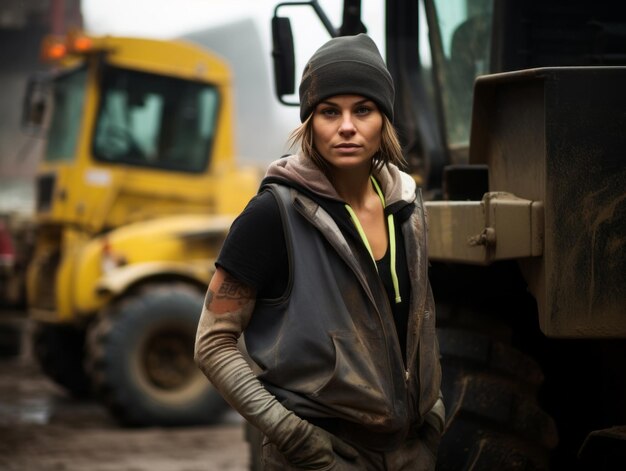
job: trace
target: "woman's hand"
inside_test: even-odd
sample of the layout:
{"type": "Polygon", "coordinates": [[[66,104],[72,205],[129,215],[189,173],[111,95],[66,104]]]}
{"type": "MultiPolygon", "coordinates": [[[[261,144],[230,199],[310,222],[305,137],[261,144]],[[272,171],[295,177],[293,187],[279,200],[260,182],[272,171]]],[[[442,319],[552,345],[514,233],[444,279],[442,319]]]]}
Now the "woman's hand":
{"type": "Polygon", "coordinates": [[[307,422],[307,424],[311,429],[310,435],[299,441],[299,443],[295,443],[287,450],[281,450],[285,457],[293,466],[304,469],[330,469],[336,461],[336,454],[348,461],[355,461],[358,457],[358,452],[351,446],[342,440],[320,428],[312,425],[307,422]]]}

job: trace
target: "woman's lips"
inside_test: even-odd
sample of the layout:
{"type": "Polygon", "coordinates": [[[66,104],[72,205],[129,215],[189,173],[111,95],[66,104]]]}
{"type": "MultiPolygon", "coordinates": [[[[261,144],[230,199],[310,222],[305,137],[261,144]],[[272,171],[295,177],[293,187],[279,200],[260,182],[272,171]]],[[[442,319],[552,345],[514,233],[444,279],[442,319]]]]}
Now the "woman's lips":
{"type": "Polygon", "coordinates": [[[336,153],[340,155],[351,155],[357,153],[361,148],[362,147],[355,144],[339,144],[334,147],[336,153]]]}

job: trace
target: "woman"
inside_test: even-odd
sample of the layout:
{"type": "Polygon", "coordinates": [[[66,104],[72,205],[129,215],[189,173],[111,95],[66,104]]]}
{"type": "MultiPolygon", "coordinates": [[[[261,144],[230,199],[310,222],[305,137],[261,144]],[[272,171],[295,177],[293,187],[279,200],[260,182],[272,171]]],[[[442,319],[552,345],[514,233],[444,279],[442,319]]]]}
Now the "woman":
{"type": "Polygon", "coordinates": [[[315,53],[307,64],[300,84],[301,124],[291,137],[302,146],[300,153],[279,160],[270,165],[260,191],[233,225],[216,264],[216,270],[208,291],[196,339],[196,362],[229,403],[264,434],[263,459],[266,470],[302,469],[399,470],[434,469],[436,450],[443,426],[443,405],[439,397],[440,373],[434,321],[434,306],[428,280],[423,206],[412,177],[397,169],[403,162],[400,146],[392,126],[394,88],[392,80],[373,41],[364,35],[331,39],[315,53]],[[256,377],[237,348],[237,340],[244,330],[247,350],[261,371],[256,377]]]}

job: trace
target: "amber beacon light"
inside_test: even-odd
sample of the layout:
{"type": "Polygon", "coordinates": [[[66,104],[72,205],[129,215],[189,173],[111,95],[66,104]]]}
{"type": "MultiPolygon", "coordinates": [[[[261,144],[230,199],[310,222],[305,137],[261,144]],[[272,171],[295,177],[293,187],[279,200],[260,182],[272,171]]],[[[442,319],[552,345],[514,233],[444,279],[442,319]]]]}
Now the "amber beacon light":
{"type": "Polygon", "coordinates": [[[88,53],[94,50],[94,40],[80,31],[71,31],[66,36],[52,35],[47,36],[43,39],[41,51],[41,59],[46,62],[55,62],[63,59],[70,55],[76,55],[88,53]]]}

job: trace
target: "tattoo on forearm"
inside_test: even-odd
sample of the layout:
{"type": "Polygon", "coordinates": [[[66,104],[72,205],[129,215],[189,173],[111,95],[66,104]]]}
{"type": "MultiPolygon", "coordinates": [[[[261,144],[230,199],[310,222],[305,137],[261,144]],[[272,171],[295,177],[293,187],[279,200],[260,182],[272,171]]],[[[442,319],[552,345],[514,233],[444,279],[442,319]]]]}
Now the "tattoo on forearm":
{"type": "Polygon", "coordinates": [[[243,284],[235,278],[231,276],[226,276],[215,296],[216,299],[225,299],[236,300],[243,304],[248,301],[253,297],[253,289],[248,286],[243,284]]]}

